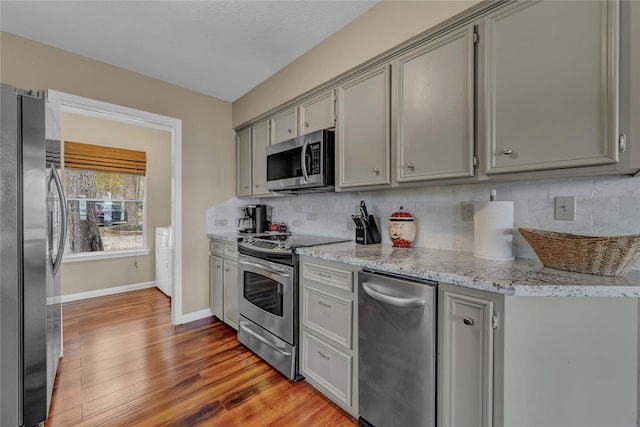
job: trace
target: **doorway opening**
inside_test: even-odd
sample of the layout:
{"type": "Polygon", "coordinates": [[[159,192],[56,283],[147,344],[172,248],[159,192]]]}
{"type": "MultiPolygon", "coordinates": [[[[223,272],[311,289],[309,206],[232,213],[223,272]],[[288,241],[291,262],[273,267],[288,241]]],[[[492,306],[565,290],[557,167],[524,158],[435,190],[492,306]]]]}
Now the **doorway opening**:
{"type": "MultiPolygon", "coordinates": [[[[181,182],[182,120],[117,105],[52,90],[48,90],[48,98],[55,118],[64,130],[63,113],[85,116],[169,132],[171,141],[171,175],[170,186],[172,242],[171,261],[171,316],[172,324],[177,325],[183,323],[182,318],[182,245],[181,182]]],[[[154,230],[147,230],[147,233],[150,237],[154,230]]]]}

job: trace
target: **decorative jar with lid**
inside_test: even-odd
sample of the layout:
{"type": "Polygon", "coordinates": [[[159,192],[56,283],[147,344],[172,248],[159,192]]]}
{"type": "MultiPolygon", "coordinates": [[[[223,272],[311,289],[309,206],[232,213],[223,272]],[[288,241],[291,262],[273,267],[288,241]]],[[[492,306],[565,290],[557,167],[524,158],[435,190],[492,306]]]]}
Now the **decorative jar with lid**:
{"type": "Polygon", "coordinates": [[[392,214],[389,219],[389,236],[394,248],[395,247],[410,247],[415,238],[415,218],[410,213],[403,211],[403,207],[400,207],[399,211],[392,214]]]}

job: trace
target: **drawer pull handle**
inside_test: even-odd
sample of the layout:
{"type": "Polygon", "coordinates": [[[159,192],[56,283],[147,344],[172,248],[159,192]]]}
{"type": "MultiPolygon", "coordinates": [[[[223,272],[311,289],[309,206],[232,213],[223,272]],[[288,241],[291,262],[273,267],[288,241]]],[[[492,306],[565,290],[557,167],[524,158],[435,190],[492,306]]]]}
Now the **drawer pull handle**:
{"type": "Polygon", "coordinates": [[[415,165],[413,163],[409,162],[410,163],[407,163],[406,167],[412,171],[415,169],[415,165]]]}
{"type": "Polygon", "coordinates": [[[503,154],[508,155],[509,155],[513,153],[513,150],[510,148],[506,148],[503,150],[503,154]]]}
{"type": "Polygon", "coordinates": [[[320,351],[317,351],[318,355],[319,355],[326,360],[330,360],[330,357],[326,355],[320,351]]]}
{"type": "Polygon", "coordinates": [[[225,268],[224,271],[228,272],[231,270],[229,268],[225,268]]]}
{"type": "Polygon", "coordinates": [[[318,274],[317,272],[318,276],[325,278],[331,279],[332,277],[331,275],[319,272],[318,274]]]}
{"type": "Polygon", "coordinates": [[[332,307],[331,305],[326,303],[322,301],[318,301],[318,304],[327,308],[331,308],[332,307]]]}
{"type": "Polygon", "coordinates": [[[221,268],[218,264],[216,267],[216,269],[220,269],[221,268]]]}
{"type": "Polygon", "coordinates": [[[307,127],[308,129],[309,125],[309,122],[305,122],[304,124],[306,128],[307,127]]]}
{"type": "Polygon", "coordinates": [[[472,319],[468,317],[463,319],[463,322],[465,325],[472,326],[474,323],[473,319],[472,319]]]}
{"type": "Polygon", "coordinates": [[[292,133],[292,129],[290,127],[288,130],[288,133],[292,133]]]}
{"type": "Polygon", "coordinates": [[[375,167],[371,170],[377,175],[381,174],[380,173],[380,170],[376,167],[375,167]]]}

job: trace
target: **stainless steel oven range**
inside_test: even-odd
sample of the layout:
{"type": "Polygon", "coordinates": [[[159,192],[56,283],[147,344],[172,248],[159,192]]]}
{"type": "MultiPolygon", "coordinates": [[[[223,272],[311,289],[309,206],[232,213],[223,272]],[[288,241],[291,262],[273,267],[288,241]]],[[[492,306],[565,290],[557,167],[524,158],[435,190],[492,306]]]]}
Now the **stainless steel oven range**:
{"type": "Polygon", "coordinates": [[[339,242],[347,240],[320,236],[291,235],[278,233],[268,233],[239,239],[238,247],[239,255],[238,261],[239,289],[238,311],[240,315],[238,329],[238,340],[255,353],[273,366],[290,379],[295,380],[299,379],[298,364],[298,264],[297,248],[339,242]]]}

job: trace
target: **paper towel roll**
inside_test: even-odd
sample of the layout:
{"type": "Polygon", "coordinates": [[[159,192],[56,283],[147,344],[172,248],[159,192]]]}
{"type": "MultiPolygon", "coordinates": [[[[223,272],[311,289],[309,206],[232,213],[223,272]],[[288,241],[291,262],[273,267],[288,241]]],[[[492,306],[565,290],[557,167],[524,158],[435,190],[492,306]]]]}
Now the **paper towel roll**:
{"type": "Polygon", "coordinates": [[[478,258],[493,260],[514,260],[513,247],[514,203],[511,201],[492,201],[488,202],[476,202],[474,205],[474,256],[478,258]]]}

